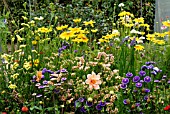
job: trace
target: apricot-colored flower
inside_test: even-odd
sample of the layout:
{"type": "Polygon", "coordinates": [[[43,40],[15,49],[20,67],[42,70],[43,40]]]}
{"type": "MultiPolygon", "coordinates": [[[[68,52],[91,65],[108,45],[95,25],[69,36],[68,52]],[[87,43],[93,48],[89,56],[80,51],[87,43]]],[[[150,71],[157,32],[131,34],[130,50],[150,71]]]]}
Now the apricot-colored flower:
{"type": "Polygon", "coordinates": [[[91,91],[93,88],[97,90],[98,89],[100,89],[99,84],[101,84],[100,75],[96,75],[95,72],[92,71],[92,74],[89,74],[87,75],[86,84],[89,84],[89,87],[91,91]]]}
{"type": "Polygon", "coordinates": [[[36,77],[36,81],[39,82],[41,80],[42,76],[42,71],[37,71],[36,77]]]}

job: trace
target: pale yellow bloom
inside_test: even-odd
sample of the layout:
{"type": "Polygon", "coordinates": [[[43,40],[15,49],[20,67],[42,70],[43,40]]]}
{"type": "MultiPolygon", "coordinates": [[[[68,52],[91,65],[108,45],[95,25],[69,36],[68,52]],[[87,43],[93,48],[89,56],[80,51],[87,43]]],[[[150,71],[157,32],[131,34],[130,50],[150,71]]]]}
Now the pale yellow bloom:
{"type": "Polygon", "coordinates": [[[11,84],[8,86],[10,89],[14,89],[18,87],[14,84],[11,84]]]}

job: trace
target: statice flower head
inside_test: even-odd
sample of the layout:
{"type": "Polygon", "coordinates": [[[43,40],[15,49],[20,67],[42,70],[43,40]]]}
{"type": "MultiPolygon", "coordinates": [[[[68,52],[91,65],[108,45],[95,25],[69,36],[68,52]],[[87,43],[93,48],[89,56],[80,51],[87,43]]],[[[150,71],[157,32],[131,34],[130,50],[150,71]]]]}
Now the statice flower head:
{"type": "Polygon", "coordinates": [[[135,76],[134,78],[133,76],[133,82],[135,82],[135,83],[139,81],[140,79],[140,77],[139,76],[135,76]]]}
{"type": "Polygon", "coordinates": [[[123,78],[122,81],[123,84],[128,84],[129,83],[129,79],[127,78],[123,78]]]}
{"type": "Polygon", "coordinates": [[[145,76],[146,74],[146,72],[142,70],[139,72],[140,77],[141,76],[145,76]]]}
{"type": "Polygon", "coordinates": [[[127,78],[133,77],[133,74],[130,72],[129,71],[126,75],[126,77],[129,77],[127,78]]]}
{"type": "Polygon", "coordinates": [[[147,76],[144,78],[144,82],[148,83],[151,82],[151,77],[147,76]]]}

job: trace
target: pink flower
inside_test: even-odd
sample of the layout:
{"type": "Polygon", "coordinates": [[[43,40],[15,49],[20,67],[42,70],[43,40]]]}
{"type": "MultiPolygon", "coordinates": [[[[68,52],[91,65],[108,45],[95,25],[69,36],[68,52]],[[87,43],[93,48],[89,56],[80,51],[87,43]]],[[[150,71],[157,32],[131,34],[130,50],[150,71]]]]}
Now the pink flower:
{"type": "Polygon", "coordinates": [[[87,75],[86,84],[90,84],[89,85],[90,90],[94,89],[92,88],[96,89],[100,89],[99,84],[101,84],[100,75],[96,75],[92,70],[92,74],[89,74],[87,75]]]}

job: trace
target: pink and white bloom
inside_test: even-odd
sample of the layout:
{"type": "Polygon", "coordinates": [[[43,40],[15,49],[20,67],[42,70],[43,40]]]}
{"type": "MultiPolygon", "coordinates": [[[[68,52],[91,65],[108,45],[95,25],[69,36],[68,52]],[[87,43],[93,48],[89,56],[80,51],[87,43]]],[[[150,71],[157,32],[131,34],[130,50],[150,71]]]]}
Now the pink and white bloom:
{"type": "Polygon", "coordinates": [[[92,71],[92,74],[88,74],[87,77],[86,82],[85,80],[86,84],[90,84],[89,85],[90,90],[94,89],[93,88],[97,90],[98,89],[100,89],[99,85],[101,84],[100,75],[98,74],[99,75],[94,74],[96,73],[92,71]]]}

